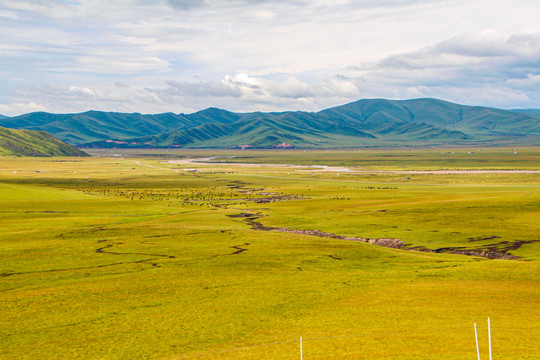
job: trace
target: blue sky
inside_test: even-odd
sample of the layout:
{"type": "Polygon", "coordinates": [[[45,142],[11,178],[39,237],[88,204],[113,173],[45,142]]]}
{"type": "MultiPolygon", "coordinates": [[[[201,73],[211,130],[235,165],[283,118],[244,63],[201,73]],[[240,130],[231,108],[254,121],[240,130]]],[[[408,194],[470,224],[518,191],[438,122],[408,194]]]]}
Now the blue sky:
{"type": "Polygon", "coordinates": [[[34,111],[64,113],[91,110],[151,113],[168,112],[191,112],[214,106],[236,111],[318,110],[364,98],[404,99],[422,97],[434,97],[465,104],[512,108],[540,108],[540,6],[536,0],[381,0],[288,0],[282,1],[260,0],[0,0],[0,114],[11,116],[34,111]]]}

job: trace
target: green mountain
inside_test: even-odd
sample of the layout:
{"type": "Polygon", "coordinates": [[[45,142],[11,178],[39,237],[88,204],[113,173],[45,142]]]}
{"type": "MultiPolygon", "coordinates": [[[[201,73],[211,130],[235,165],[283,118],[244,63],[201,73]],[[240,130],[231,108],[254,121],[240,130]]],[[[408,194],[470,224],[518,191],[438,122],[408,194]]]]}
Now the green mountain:
{"type": "Polygon", "coordinates": [[[0,114],[0,119],[9,118],[7,116],[0,114]]]}
{"type": "Polygon", "coordinates": [[[18,129],[42,130],[50,133],[62,140],[75,145],[103,139],[123,139],[161,133],[169,130],[181,122],[189,126],[189,122],[180,115],[169,113],[153,115],[144,115],[137,113],[130,114],[94,111],[89,111],[84,113],[70,114],[54,114],[42,112],[31,113],[6,119],[0,119],[0,126],[18,129]]]}
{"type": "Polygon", "coordinates": [[[510,111],[512,111],[525,114],[540,114],[540,109],[514,109],[510,111]]]}
{"type": "Polygon", "coordinates": [[[41,156],[45,157],[52,156],[87,156],[89,155],[57,139],[53,136],[43,131],[23,130],[8,129],[0,127],[0,155],[21,156],[41,156]]]}
{"type": "Polygon", "coordinates": [[[336,119],[345,119],[353,123],[357,123],[359,127],[369,128],[376,133],[383,133],[388,129],[391,133],[395,128],[403,128],[402,135],[406,135],[412,140],[415,136],[404,129],[412,124],[421,125],[427,129],[416,138],[444,138],[480,141],[525,138],[538,139],[540,132],[540,116],[533,114],[526,114],[493,108],[461,105],[435,99],[418,99],[399,101],[395,101],[380,99],[368,99],[325,110],[320,113],[336,119]],[[433,131],[427,131],[428,126],[433,131]]]}
{"type": "Polygon", "coordinates": [[[512,111],[484,107],[466,106],[435,99],[390,100],[380,99],[366,99],[317,112],[235,113],[215,108],[210,108],[191,114],[178,114],[169,113],[153,115],[114,113],[91,111],[78,114],[63,114],[33,113],[6,119],[0,119],[0,126],[45,130],[65,141],[83,147],[164,147],[225,148],[250,146],[256,148],[272,148],[284,142],[296,147],[351,147],[358,146],[484,144],[508,143],[535,144],[540,137],[540,115],[534,112],[512,111]]]}

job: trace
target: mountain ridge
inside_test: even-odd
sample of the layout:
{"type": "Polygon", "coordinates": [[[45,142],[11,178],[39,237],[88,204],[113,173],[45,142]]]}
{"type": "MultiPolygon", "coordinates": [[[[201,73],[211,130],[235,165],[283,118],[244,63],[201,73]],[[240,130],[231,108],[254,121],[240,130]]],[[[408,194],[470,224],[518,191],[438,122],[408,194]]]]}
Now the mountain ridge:
{"type": "Polygon", "coordinates": [[[190,114],[175,113],[149,114],[90,111],[73,114],[32,113],[10,118],[0,119],[0,126],[46,131],[69,143],[82,147],[164,147],[229,148],[243,146],[258,148],[270,148],[282,143],[297,147],[344,147],[388,145],[429,145],[492,144],[503,142],[537,143],[540,136],[540,114],[530,110],[517,111],[478,106],[461,105],[439,99],[422,98],[405,100],[364,99],[316,112],[297,111],[236,113],[213,107],[190,114]]]}

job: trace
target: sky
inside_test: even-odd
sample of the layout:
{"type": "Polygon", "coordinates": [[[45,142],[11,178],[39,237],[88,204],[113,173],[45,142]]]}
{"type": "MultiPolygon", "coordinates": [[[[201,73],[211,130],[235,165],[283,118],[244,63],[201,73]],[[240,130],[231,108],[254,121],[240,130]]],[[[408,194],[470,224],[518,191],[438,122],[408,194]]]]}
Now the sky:
{"type": "Polygon", "coordinates": [[[431,97],[463,104],[510,108],[540,108],[540,2],[533,0],[256,0],[0,0],[0,114],[11,116],[37,111],[71,113],[92,110],[150,113],[191,113],[211,106],[239,112],[300,110],[316,111],[365,98],[405,99],[431,97]]]}

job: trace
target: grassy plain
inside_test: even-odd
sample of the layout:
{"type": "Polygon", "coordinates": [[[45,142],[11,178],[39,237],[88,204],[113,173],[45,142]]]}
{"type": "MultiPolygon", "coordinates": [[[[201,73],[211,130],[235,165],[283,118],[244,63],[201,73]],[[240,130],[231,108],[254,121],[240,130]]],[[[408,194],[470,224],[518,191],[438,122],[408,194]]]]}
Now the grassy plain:
{"type": "Polygon", "coordinates": [[[498,359],[540,359],[538,338],[540,334],[540,173],[387,173],[379,170],[502,169],[540,170],[540,149],[495,149],[389,150],[290,152],[171,151],[144,157],[137,154],[83,158],[0,158],[0,298],[1,304],[0,357],[7,359],[299,359],[299,336],[304,336],[304,359],[466,359],[475,357],[473,322],[478,322],[483,356],[487,356],[486,317],[491,316],[494,355],[498,359]],[[429,248],[460,247],[471,249],[499,249],[521,257],[517,260],[492,260],[469,256],[390,249],[359,242],[298,234],[253,229],[239,213],[259,214],[256,220],[265,226],[324,231],[342,235],[377,238],[400,238],[408,244],[429,248]],[[236,156],[215,160],[276,165],[253,166],[225,164],[163,162],[178,159],[213,156],[236,156]],[[362,172],[315,168],[309,165],[353,166],[362,172]]]}

